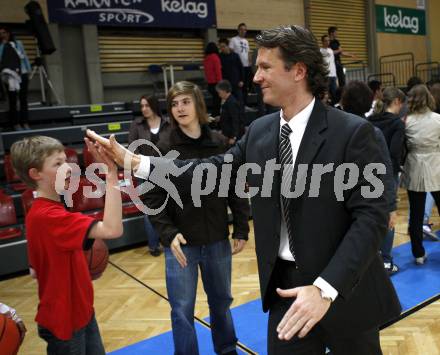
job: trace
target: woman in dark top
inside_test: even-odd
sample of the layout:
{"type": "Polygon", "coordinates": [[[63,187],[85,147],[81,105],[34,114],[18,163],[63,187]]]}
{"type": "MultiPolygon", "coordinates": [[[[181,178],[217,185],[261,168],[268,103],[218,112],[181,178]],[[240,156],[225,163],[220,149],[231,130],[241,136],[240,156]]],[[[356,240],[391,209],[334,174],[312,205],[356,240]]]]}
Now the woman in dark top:
{"type": "MultiPolygon", "coordinates": [[[[386,168],[386,173],[383,178],[384,190],[385,195],[389,204],[388,208],[389,212],[389,226],[388,232],[383,241],[380,249],[384,259],[384,269],[390,274],[396,273],[400,269],[392,263],[391,253],[394,237],[394,228],[397,218],[396,191],[397,191],[395,178],[393,178],[392,165],[387,143],[383,134],[379,128],[375,127],[376,140],[383,156],[384,161],[386,168]]],[[[367,85],[360,81],[350,81],[343,89],[341,101],[342,106],[345,111],[359,116],[365,118],[365,114],[371,107],[373,99],[373,93],[367,85]]]]}
{"type": "MultiPolygon", "coordinates": [[[[405,133],[405,127],[403,122],[398,116],[405,102],[405,95],[400,89],[393,87],[386,87],[382,94],[382,99],[377,101],[374,114],[368,118],[371,123],[382,131],[386,141],[390,155],[393,171],[393,177],[396,184],[396,190],[398,185],[398,174],[400,170],[400,166],[403,149],[405,133]]],[[[382,245],[381,251],[384,262],[385,268],[392,274],[398,271],[398,267],[393,262],[391,253],[394,237],[394,228],[389,231],[382,245]]]]}
{"type": "MultiPolygon", "coordinates": [[[[140,139],[147,140],[157,145],[162,138],[166,135],[170,128],[169,122],[162,118],[160,111],[158,98],[151,96],[147,96],[145,95],[140,98],[140,104],[142,115],[141,117],[136,117],[131,124],[129,131],[129,137],[128,142],[130,144],[140,139]]],[[[154,229],[147,215],[144,215],[144,224],[148,239],[149,251],[152,256],[158,256],[162,253],[159,244],[159,237],[157,233],[154,229]]],[[[134,150],[139,154],[152,155],[154,156],[158,154],[150,145],[142,144],[134,150]]]]}
{"type": "Polygon", "coordinates": [[[217,93],[215,88],[216,84],[222,80],[222,68],[217,45],[213,41],[207,44],[205,51],[205,55],[203,63],[204,68],[205,78],[208,84],[208,90],[211,95],[213,100],[212,109],[212,116],[218,116],[220,111],[220,99],[217,93]]]}
{"type": "MultiPolygon", "coordinates": [[[[236,354],[236,344],[237,340],[229,307],[232,303],[231,286],[231,255],[242,250],[248,238],[249,228],[248,224],[249,208],[248,200],[239,198],[235,195],[233,185],[226,197],[219,197],[218,180],[215,189],[209,196],[204,195],[200,197],[200,204],[193,200],[191,194],[181,193],[183,208],[179,207],[172,199],[168,200],[163,211],[150,218],[159,233],[161,241],[165,248],[166,264],[166,285],[171,308],[171,316],[175,354],[195,355],[199,354],[196,334],[194,326],[194,309],[196,298],[198,273],[200,268],[204,289],[207,295],[210,313],[212,336],[216,354],[236,354]],[[228,215],[227,208],[229,204],[233,215],[233,234],[234,244],[232,252],[229,240],[228,215]]],[[[210,130],[207,124],[207,113],[201,90],[193,83],[183,81],[177,83],[170,89],[167,99],[168,112],[171,119],[172,128],[169,132],[169,139],[159,141],[159,147],[164,155],[171,150],[179,151],[179,159],[203,158],[224,152],[226,147],[224,137],[220,134],[210,130]]],[[[147,195],[147,203],[155,209],[162,205],[166,197],[165,191],[156,188],[147,195]]]]}

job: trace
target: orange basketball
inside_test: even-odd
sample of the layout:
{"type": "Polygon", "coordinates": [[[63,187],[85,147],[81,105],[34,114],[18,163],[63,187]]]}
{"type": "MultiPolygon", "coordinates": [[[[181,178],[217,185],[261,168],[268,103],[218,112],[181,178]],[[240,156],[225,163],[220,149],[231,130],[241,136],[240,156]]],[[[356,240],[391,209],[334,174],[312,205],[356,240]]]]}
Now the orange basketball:
{"type": "Polygon", "coordinates": [[[85,254],[90,273],[92,280],[98,279],[103,273],[107,266],[109,256],[109,252],[107,246],[103,240],[99,239],[95,239],[93,246],[90,250],[85,251],[85,254]]]}
{"type": "Polygon", "coordinates": [[[20,333],[17,324],[11,319],[0,313],[0,354],[5,355],[13,355],[17,354],[20,343],[20,333]]]}

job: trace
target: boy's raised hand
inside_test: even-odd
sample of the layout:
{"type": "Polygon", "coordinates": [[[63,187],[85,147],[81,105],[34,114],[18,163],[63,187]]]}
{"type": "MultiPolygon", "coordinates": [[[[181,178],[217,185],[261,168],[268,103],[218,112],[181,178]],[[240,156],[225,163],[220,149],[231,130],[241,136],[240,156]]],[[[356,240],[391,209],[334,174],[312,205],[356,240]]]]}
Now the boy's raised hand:
{"type": "Polygon", "coordinates": [[[118,171],[117,170],[117,166],[111,158],[107,153],[107,151],[101,145],[95,146],[86,136],[84,139],[88,149],[91,154],[96,162],[103,163],[107,166],[108,170],[113,173],[118,171]]]}
{"type": "Polygon", "coordinates": [[[115,135],[111,135],[109,139],[103,137],[95,132],[91,130],[87,129],[86,133],[89,139],[94,141],[103,148],[108,157],[118,164],[119,166],[124,167],[124,159],[127,153],[130,158],[129,162],[131,163],[134,154],[117,142],[114,136],[115,135]]]}

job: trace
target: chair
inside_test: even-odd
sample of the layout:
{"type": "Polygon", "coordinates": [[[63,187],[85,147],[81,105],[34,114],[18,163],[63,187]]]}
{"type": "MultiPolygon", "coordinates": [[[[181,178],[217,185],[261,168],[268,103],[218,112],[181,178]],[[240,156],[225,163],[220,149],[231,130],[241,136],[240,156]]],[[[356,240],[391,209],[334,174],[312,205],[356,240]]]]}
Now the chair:
{"type": "Polygon", "coordinates": [[[67,163],[74,163],[78,165],[79,165],[79,158],[77,153],[76,150],[75,150],[71,148],[65,148],[66,160],[67,163]]]}
{"type": "Polygon", "coordinates": [[[12,197],[0,191],[0,227],[7,227],[0,229],[0,241],[7,240],[16,238],[21,237],[22,233],[22,229],[13,225],[17,225],[16,213],[12,197]]]}
{"type": "Polygon", "coordinates": [[[71,209],[72,212],[83,212],[99,220],[103,220],[103,210],[105,201],[104,196],[97,198],[92,198],[86,197],[83,191],[85,186],[89,186],[93,188],[92,191],[96,191],[97,187],[85,177],[81,175],[80,179],[79,186],[77,191],[73,193],[72,198],[73,202],[73,206],[71,209]]]}
{"type": "Polygon", "coordinates": [[[20,179],[16,174],[13,168],[10,155],[6,154],[4,157],[4,168],[6,180],[7,182],[13,190],[19,192],[23,191],[27,188],[26,186],[20,179]]]}

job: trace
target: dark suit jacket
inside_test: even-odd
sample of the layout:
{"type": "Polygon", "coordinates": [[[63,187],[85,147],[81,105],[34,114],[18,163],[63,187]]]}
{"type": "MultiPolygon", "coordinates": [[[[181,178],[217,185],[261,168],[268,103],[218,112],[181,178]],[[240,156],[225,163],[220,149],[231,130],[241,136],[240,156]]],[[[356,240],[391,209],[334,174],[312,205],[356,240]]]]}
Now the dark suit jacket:
{"type": "Polygon", "coordinates": [[[221,109],[220,120],[219,125],[223,135],[229,138],[241,138],[244,125],[241,111],[240,104],[235,97],[231,94],[223,104],[222,103],[221,109]]]}
{"type": "MultiPolygon", "coordinates": [[[[370,163],[383,163],[373,127],[368,121],[359,117],[325,106],[317,100],[304,134],[295,163],[292,181],[296,181],[298,164],[334,164],[333,172],[324,174],[321,180],[319,197],[308,197],[311,167],[309,168],[305,192],[299,197],[291,202],[291,220],[294,227],[294,246],[297,265],[305,285],[311,285],[319,275],[340,293],[320,323],[329,333],[350,334],[371,329],[399,315],[401,308],[393,286],[385,271],[378,251],[387,230],[388,218],[388,201],[383,194],[377,198],[364,198],[360,192],[373,187],[363,176],[364,167],[370,163]],[[334,190],[334,170],[342,163],[354,163],[360,168],[360,176],[355,186],[345,191],[343,201],[337,201],[334,190]]],[[[254,163],[262,169],[260,174],[248,173],[249,188],[259,188],[259,192],[251,198],[260,285],[264,311],[271,307],[271,295],[274,291],[270,282],[279,251],[281,218],[279,169],[275,171],[271,190],[266,195],[260,190],[264,180],[271,176],[263,174],[266,162],[272,160],[279,162],[278,152],[280,121],[279,112],[259,118],[253,122],[241,140],[226,153],[233,154],[233,164],[236,168],[244,163],[254,163]]],[[[216,156],[205,160],[194,161],[194,165],[206,161],[221,166],[224,156],[216,156]]],[[[189,173],[175,181],[182,187],[188,183],[189,173]]],[[[152,158],[153,165],[162,163],[152,158]]],[[[175,163],[182,165],[188,161],[175,163]]]]}

